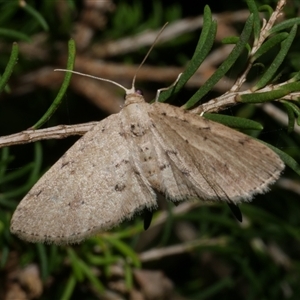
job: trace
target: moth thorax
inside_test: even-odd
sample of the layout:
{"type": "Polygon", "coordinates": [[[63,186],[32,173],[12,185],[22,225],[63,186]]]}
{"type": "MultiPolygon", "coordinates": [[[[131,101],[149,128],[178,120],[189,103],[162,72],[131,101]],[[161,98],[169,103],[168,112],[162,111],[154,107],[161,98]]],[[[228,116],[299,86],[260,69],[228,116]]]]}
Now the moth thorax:
{"type": "Polygon", "coordinates": [[[125,106],[127,106],[134,103],[141,103],[145,102],[144,97],[140,94],[136,92],[135,93],[131,93],[126,95],[125,100],[125,106]]]}

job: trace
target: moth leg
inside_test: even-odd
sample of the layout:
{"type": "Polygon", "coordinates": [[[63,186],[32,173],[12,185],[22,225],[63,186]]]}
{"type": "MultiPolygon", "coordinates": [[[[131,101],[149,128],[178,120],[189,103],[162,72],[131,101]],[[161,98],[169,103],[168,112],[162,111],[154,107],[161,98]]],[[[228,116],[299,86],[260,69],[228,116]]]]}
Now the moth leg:
{"type": "Polygon", "coordinates": [[[242,214],[238,206],[238,205],[235,204],[231,202],[230,202],[228,203],[227,203],[231,211],[235,217],[239,222],[242,222],[242,214]]]}
{"type": "Polygon", "coordinates": [[[144,230],[147,230],[150,226],[152,220],[153,214],[153,212],[147,209],[145,209],[143,213],[144,225],[144,230]]]}
{"type": "Polygon", "coordinates": [[[178,82],[180,78],[183,73],[180,73],[177,77],[175,81],[169,86],[164,88],[158,89],[156,94],[155,101],[156,102],[158,102],[158,98],[159,98],[161,92],[164,91],[168,90],[174,87],[178,82]]]}

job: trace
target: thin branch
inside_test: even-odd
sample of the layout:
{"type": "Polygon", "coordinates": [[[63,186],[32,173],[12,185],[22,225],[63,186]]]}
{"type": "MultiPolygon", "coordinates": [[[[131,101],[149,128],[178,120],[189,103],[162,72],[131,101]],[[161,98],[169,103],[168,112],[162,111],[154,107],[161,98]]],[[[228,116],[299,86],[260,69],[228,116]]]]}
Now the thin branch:
{"type": "MultiPolygon", "coordinates": [[[[262,110],[270,116],[281,124],[287,127],[288,125],[288,116],[281,110],[275,106],[271,103],[266,103],[260,106],[262,110]]],[[[294,125],[294,132],[298,134],[300,134],[300,127],[296,122],[294,125]]]]}
{"type": "Polygon", "coordinates": [[[201,247],[214,246],[225,246],[227,242],[226,238],[222,237],[215,239],[200,239],[167,247],[149,250],[139,254],[139,259],[140,257],[141,262],[147,262],[155,260],[161,259],[167,256],[177,255],[182,253],[189,252],[198,247],[203,246],[201,247]]]}
{"type": "MultiPolygon", "coordinates": [[[[100,58],[109,57],[123,54],[136,51],[146,46],[152,45],[153,41],[158,34],[159,30],[149,30],[138,34],[134,36],[127,37],[114,41],[109,42],[104,44],[94,44],[91,49],[91,55],[100,58]]],[[[166,42],[175,39],[184,34],[189,32],[193,32],[198,29],[202,28],[203,22],[203,16],[201,15],[194,18],[188,18],[180,20],[170,23],[163,33],[160,38],[160,43],[166,42]]],[[[219,23],[223,23],[244,22],[247,18],[249,14],[249,11],[245,10],[234,12],[217,14],[213,14],[213,18],[219,23]]]]}
{"type": "Polygon", "coordinates": [[[49,128],[36,130],[29,129],[15,134],[0,137],[0,148],[15,145],[35,142],[40,140],[51,139],[60,139],[75,135],[83,135],[99,122],[90,122],[88,123],[72,125],[61,125],[49,128]]]}
{"type": "Polygon", "coordinates": [[[295,193],[299,195],[300,195],[300,182],[298,181],[286,178],[280,178],[277,183],[279,187],[290,191],[295,193]]]}
{"type": "Polygon", "coordinates": [[[250,51],[249,56],[248,64],[245,70],[241,76],[237,79],[235,84],[233,86],[229,92],[235,92],[240,89],[240,88],[246,80],[246,78],[249,72],[253,65],[254,61],[251,60],[251,59],[259,49],[265,41],[269,35],[270,28],[271,29],[274,25],[274,24],[281,15],[282,10],[286,3],[286,1],[284,0],[280,0],[277,5],[276,9],[275,10],[270,17],[270,18],[267,23],[265,19],[262,20],[264,24],[261,30],[260,35],[258,40],[254,41],[254,44],[250,51]]]}

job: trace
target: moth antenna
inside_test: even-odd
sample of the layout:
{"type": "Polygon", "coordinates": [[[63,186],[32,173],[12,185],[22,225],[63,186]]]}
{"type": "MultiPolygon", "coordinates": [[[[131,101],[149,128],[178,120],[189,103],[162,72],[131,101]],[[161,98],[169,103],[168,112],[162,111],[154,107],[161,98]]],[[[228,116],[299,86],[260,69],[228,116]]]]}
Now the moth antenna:
{"type": "Polygon", "coordinates": [[[159,32],[154,41],[152,45],[145,56],[143,60],[138,67],[136,72],[133,78],[132,85],[131,89],[128,89],[116,82],[105,78],[98,77],[91,75],[75,71],[71,70],[63,69],[56,69],[53,71],[57,71],[68,72],[86,77],[94,79],[111,83],[121,88],[125,91],[127,95],[135,92],[135,81],[138,73],[140,69],[148,57],[150,53],[154,47],[162,33],[165,28],[168,24],[168,22],[164,24],[164,25],[159,32]]]}
{"type": "Polygon", "coordinates": [[[161,28],[152,45],[145,56],[143,60],[140,64],[136,71],[135,75],[134,75],[132,83],[132,87],[131,90],[134,90],[135,88],[135,81],[138,73],[140,69],[148,57],[150,53],[156,44],[161,35],[165,28],[168,24],[168,22],[166,22],[162,28],[161,28]]]}
{"type": "Polygon", "coordinates": [[[114,81],[104,78],[98,77],[91,75],[75,71],[71,70],[63,69],[54,69],[54,71],[70,72],[71,73],[79,75],[90,78],[94,79],[111,83],[123,89],[126,93],[127,94],[134,92],[134,89],[128,89],[123,86],[120,84],[114,81]]]}

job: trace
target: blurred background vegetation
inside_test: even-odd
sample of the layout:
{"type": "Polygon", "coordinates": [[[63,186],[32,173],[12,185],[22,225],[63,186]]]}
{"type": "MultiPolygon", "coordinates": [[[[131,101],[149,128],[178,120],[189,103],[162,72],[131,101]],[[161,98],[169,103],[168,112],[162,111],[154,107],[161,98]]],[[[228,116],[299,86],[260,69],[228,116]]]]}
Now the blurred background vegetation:
{"type": "MultiPolygon", "coordinates": [[[[231,299],[300,299],[300,229],[299,177],[287,167],[282,178],[268,194],[257,196],[253,202],[240,206],[244,219],[243,223],[237,222],[226,205],[183,204],[175,208],[162,200],[162,209],[155,213],[151,227],[145,233],[141,216],[109,232],[92,238],[78,245],[60,246],[25,243],[9,233],[9,225],[12,213],[21,199],[38,179],[79,137],[72,137],[62,140],[52,140],[0,149],[0,299],[231,299]]],[[[212,53],[219,54],[204,68],[198,70],[196,80],[192,80],[171,102],[175,105],[183,105],[226,58],[226,53],[222,53],[222,39],[228,36],[238,36],[249,14],[246,1],[138,1],[56,0],[34,1],[0,0],[0,68],[2,74],[8,62],[13,41],[19,44],[19,58],[5,91],[0,95],[0,136],[20,132],[35,124],[51,104],[59,89],[64,75],[52,70],[66,67],[68,39],[73,36],[77,49],[75,70],[114,80],[130,88],[133,74],[154,40],[147,38],[147,31],[158,30],[167,22],[179,24],[174,35],[154,48],[137,78],[137,86],[143,89],[145,97],[149,101],[154,98],[157,89],[169,85],[185,67],[193,55],[201,30],[201,17],[205,5],[209,5],[218,23],[218,31],[212,53]]],[[[74,76],[59,108],[43,127],[97,121],[119,111],[123,101],[122,91],[108,84],[74,76]]],[[[298,132],[287,133],[287,128],[255,105],[239,105],[222,112],[230,115],[246,117],[259,122],[265,127],[258,137],[268,142],[300,161],[298,132]]],[[[296,38],[280,70],[280,76],[284,78],[300,70],[299,39],[296,38]]],[[[236,75],[234,67],[202,101],[208,100],[227,91],[236,75]]],[[[299,16],[300,0],[289,0],[285,9],[286,19],[299,16]]],[[[254,1],[259,5],[268,4],[275,9],[277,1],[254,1]]],[[[265,57],[263,62],[267,65],[272,57],[265,57]]]]}

